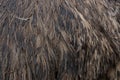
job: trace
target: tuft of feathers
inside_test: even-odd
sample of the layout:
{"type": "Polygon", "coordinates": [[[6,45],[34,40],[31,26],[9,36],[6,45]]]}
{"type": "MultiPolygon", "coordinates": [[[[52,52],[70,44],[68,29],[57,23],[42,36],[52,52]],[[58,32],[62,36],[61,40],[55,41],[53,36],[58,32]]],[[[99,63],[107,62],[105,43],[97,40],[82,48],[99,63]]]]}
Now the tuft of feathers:
{"type": "Polygon", "coordinates": [[[0,80],[120,80],[120,0],[0,0],[0,80]]]}

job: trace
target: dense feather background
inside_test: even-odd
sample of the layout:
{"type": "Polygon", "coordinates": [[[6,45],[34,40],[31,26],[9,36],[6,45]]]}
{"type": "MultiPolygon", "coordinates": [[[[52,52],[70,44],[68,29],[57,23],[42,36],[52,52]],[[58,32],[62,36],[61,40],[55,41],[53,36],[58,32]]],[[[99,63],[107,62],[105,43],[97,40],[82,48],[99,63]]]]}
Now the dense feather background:
{"type": "Polygon", "coordinates": [[[120,0],[0,0],[0,80],[120,80],[120,0]]]}

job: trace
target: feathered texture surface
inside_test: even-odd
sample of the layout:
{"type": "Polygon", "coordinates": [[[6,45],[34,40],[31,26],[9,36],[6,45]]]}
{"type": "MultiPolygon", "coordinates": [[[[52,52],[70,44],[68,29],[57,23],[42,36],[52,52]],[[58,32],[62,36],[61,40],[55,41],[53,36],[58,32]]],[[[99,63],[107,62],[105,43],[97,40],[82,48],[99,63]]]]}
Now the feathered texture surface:
{"type": "Polygon", "coordinates": [[[0,0],[0,80],[120,80],[120,0],[0,0]]]}

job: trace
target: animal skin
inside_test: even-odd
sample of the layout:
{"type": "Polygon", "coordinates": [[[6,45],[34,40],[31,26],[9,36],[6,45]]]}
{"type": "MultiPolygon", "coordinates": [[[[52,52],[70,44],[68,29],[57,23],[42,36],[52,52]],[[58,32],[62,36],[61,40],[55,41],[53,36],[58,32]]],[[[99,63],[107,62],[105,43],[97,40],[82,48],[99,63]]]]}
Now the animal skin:
{"type": "Polygon", "coordinates": [[[0,80],[120,80],[120,0],[0,0],[0,80]]]}

